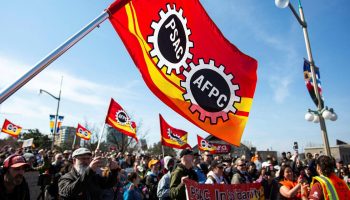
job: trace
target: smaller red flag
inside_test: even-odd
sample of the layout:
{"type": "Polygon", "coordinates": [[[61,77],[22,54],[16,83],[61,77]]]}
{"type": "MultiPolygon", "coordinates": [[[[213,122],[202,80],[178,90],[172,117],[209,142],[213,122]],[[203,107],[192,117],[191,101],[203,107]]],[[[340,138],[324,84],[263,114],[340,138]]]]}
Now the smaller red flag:
{"type": "Polygon", "coordinates": [[[136,135],[136,123],[132,121],[128,115],[122,107],[113,99],[112,98],[110,104],[106,118],[106,123],[122,133],[133,138],[137,141],[138,141],[138,139],[136,135]]]}
{"type": "Polygon", "coordinates": [[[81,138],[85,140],[90,140],[91,136],[91,132],[81,125],[79,123],[76,130],[76,135],[81,138]]]}
{"type": "Polygon", "coordinates": [[[1,131],[10,135],[16,138],[18,138],[18,136],[20,133],[22,129],[23,128],[19,126],[14,124],[13,123],[6,119],[5,120],[1,131]]]}
{"type": "Polygon", "coordinates": [[[191,150],[191,146],[187,143],[187,138],[188,134],[186,131],[178,129],[172,127],[165,121],[161,115],[159,115],[160,119],[161,136],[162,140],[162,145],[175,148],[181,149],[190,148],[191,150]]]}
{"type": "Polygon", "coordinates": [[[197,135],[198,145],[198,149],[201,151],[208,151],[213,154],[215,154],[216,151],[216,147],[212,144],[208,142],[208,141],[201,137],[202,136],[197,135]]]}

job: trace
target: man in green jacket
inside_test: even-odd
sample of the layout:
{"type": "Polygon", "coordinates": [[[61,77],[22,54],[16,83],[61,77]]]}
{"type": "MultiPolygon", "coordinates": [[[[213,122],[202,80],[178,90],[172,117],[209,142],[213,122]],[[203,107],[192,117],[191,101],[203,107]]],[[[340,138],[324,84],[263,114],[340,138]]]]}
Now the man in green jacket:
{"type": "Polygon", "coordinates": [[[181,151],[180,156],[181,162],[177,166],[177,167],[171,175],[170,182],[170,198],[174,200],[182,200],[186,199],[185,185],[184,182],[185,179],[190,179],[196,181],[198,180],[196,173],[192,168],[193,166],[193,151],[192,151],[188,149],[185,149],[181,151]]]}

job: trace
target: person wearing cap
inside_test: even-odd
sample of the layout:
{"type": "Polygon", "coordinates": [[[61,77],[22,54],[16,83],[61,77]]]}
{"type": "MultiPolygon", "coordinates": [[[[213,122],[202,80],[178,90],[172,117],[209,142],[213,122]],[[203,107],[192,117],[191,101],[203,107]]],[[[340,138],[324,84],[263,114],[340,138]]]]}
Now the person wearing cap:
{"type": "Polygon", "coordinates": [[[164,168],[168,171],[160,180],[158,184],[157,191],[157,197],[161,200],[166,200],[170,199],[170,181],[171,173],[173,170],[175,163],[174,159],[170,156],[166,156],[165,158],[164,156],[164,168]]]}
{"type": "Polygon", "coordinates": [[[4,162],[2,171],[0,175],[0,199],[3,200],[29,200],[30,198],[30,193],[28,185],[24,177],[25,169],[28,165],[25,160],[23,156],[19,155],[12,155],[8,157],[7,157],[4,162]]]}
{"type": "Polygon", "coordinates": [[[212,161],[211,170],[207,175],[207,179],[205,183],[206,184],[226,184],[225,180],[223,176],[224,164],[218,161],[214,161],[213,163],[212,161]]]}
{"type": "Polygon", "coordinates": [[[157,188],[159,180],[158,177],[159,172],[160,164],[159,160],[154,159],[150,160],[148,164],[148,168],[151,170],[147,172],[145,179],[145,184],[148,189],[149,193],[149,199],[157,199],[157,188]]]}
{"type": "Polygon", "coordinates": [[[72,153],[73,161],[73,165],[72,170],[61,177],[58,184],[59,188],[59,193],[60,199],[65,200],[70,200],[88,199],[97,200],[102,199],[103,190],[111,188],[115,185],[117,181],[118,169],[118,165],[115,161],[109,160],[109,167],[111,171],[107,176],[101,176],[98,172],[103,165],[103,161],[101,157],[96,157],[92,158],[92,154],[91,151],[85,148],[80,148],[76,150],[72,153]]]}
{"type": "Polygon", "coordinates": [[[182,200],[186,199],[185,186],[184,180],[189,179],[196,181],[198,181],[197,175],[195,171],[193,169],[193,151],[188,149],[185,149],[181,151],[180,156],[180,162],[177,166],[175,170],[171,173],[170,184],[170,198],[173,200],[182,200]]]}

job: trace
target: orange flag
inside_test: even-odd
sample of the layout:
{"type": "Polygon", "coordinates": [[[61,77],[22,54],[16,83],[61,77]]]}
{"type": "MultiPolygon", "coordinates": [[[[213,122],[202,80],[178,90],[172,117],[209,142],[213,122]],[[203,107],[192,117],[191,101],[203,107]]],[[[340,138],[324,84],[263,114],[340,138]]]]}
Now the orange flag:
{"type": "Polygon", "coordinates": [[[187,143],[187,139],[188,133],[185,131],[171,127],[163,118],[161,115],[159,115],[160,119],[161,139],[162,145],[175,148],[181,149],[190,148],[191,150],[191,146],[187,143]]]}
{"type": "Polygon", "coordinates": [[[198,150],[203,151],[208,151],[213,154],[215,154],[216,148],[213,144],[211,144],[206,140],[200,136],[198,134],[197,136],[198,146],[198,150]]]}
{"type": "Polygon", "coordinates": [[[252,104],[257,78],[256,74],[257,66],[257,61],[243,53],[226,39],[208,15],[198,0],[134,0],[130,1],[123,0],[114,2],[108,9],[110,16],[110,21],[121,38],[150,90],[168,106],[194,124],[211,134],[229,143],[239,146],[252,104]]]}
{"type": "Polygon", "coordinates": [[[133,138],[137,141],[138,141],[138,139],[136,135],[136,123],[132,121],[128,115],[122,107],[113,99],[112,98],[110,104],[106,118],[106,123],[122,133],[133,138]]]}
{"type": "Polygon", "coordinates": [[[18,138],[18,136],[20,133],[22,129],[23,128],[19,126],[14,124],[13,123],[6,119],[5,120],[1,131],[10,135],[16,138],[18,138]]]}
{"type": "Polygon", "coordinates": [[[84,127],[78,123],[78,125],[76,131],[76,135],[81,138],[85,140],[90,140],[91,136],[91,132],[84,127]]]}

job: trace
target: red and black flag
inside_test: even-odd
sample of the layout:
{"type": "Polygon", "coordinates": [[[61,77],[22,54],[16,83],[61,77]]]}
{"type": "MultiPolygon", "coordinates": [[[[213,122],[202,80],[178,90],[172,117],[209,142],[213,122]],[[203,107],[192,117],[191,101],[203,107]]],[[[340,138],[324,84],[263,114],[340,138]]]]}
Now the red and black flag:
{"type": "Polygon", "coordinates": [[[136,135],[136,123],[132,121],[124,109],[113,99],[111,99],[110,105],[108,111],[105,122],[112,127],[122,133],[133,138],[137,141],[138,141],[138,139],[136,135]]]}
{"type": "Polygon", "coordinates": [[[187,138],[188,134],[186,131],[179,129],[171,127],[163,118],[161,115],[159,115],[160,119],[161,139],[162,145],[174,148],[183,149],[190,148],[191,150],[191,146],[187,143],[187,138]]]}
{"type": "Polygon", "coordinates": [[[90,140],[91,136],[91,132],[87,129],[81,125],[79,123],[76,130],[76,135],[81,138],[85,140],[90,140]]]}
{"type": "Polygon", "coordinates": [[[194,124],[211,134],[234,145],[239,145],[244,128],[247,122],[253,99],[257,78],[256,72],[257,68],[257,61],[243,53],[226,39],[208,15],[198,0],[122,0],[114,2],[108,9],[110,16],[110,21],[123,41],[126,47],[139,70],[146,84],[154,94],[175,111],[194,124]]]}
{"type": "Polygon", "coordinates": [[[18,126],[6,119],[5,119],[4,123],[2,127],[1,131],[10,135],[16,138],[18,138],[18,136],[20,133],[22,129],[22,127],[18,126]]]}

